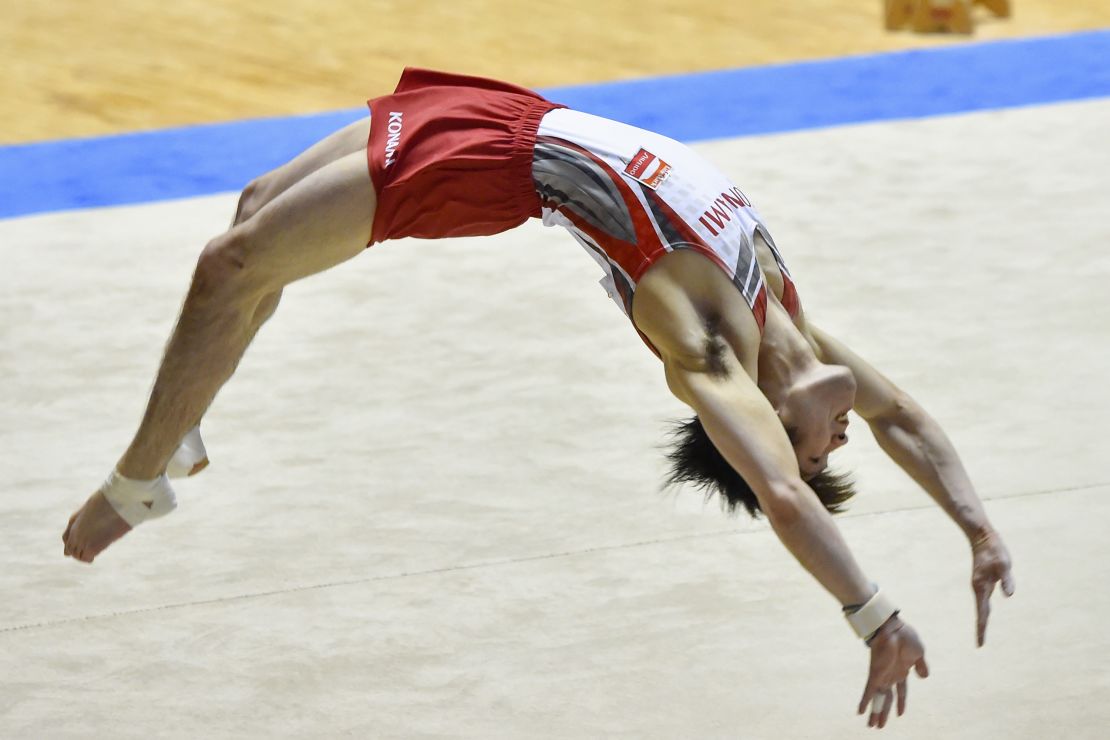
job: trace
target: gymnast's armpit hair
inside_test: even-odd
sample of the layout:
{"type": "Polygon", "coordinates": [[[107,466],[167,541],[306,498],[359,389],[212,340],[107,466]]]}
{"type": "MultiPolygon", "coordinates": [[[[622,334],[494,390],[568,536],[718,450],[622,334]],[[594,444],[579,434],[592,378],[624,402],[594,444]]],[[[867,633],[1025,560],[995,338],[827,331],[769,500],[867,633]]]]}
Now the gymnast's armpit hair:
{"type": "MultiPolygon", "coordinates": [[[[666,456],[670,464],[668,476],[665,481],[665,488],[688,483],[703,492],[707,501],[715,495],[719,497],[723,508],[733,515],[741,505],[754,519],[761,513],[760,504],[753,490],[723,457],[709,439],[698,417],[694,416],[689,420],[675,422],[670,432],[671,444],[666,456]]],[[[828,511],[835,514],[843,511],[845,503],[856,493],[849,475],[824,471],[807,482],[809,486],[828,511]]]]}

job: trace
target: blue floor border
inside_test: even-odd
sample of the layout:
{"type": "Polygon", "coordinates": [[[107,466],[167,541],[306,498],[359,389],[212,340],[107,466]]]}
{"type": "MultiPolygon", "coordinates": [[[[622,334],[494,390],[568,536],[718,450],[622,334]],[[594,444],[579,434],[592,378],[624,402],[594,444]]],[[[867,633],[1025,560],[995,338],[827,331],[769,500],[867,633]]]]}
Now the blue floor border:
{"type": "MultiPolygon", "coordinates": [[[[1058,36],[957,45],[945,47],[543,90],[549,98],[585,111],[652,129],[687,142],[884,120],[922,117],[1110,96],[1110,29],[1058,36]]],[[[254,176],[272,169],[323,136],[364,114],[364,107],[328,113],[195,126],[93,138],[52,141],[0,147],[0,218],[71,209],[147,202],[237,190],[254,176]]]]}

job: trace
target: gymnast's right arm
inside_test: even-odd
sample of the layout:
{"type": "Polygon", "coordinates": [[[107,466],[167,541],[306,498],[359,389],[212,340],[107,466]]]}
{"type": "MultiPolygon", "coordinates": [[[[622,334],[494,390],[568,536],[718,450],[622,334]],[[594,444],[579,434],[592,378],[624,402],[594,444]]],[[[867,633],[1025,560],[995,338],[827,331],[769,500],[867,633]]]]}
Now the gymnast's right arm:
{"type": "Polygon", "coordinates": [[[871,648],[869,676],[857,711],[861,714],[871,705],[870,726],[884,727],[897,695],[897,714],[904,713],[906,702],[906,679],[912,666],[922,678],[928,675],[923,646],[912,627],[901,621],[896,610],[864,575],[829,514],[799,474],[795,456],[784,429],[771,406],[730,348],[710,355],[700,351],[667,353],[665,338],[657,346],[664,362],[667,382],[673,394],[696,411],[710,439],[722,455],[751,486],[776,535],[804,568],[839,601],[846,612],[855,612],[848,619],[861,637],[866,637],[871,648]]]}
{"type": "Polygon", "coordinates": [[[666,378],[672,393],[695,410],[714,445],[752,488],[775,533],[793,555],[843,606],[868,602],[876,589],[861,571],[831,517],[799,474],[796,460],[787,436],[772,407],[735,358],[686,358],[664,355],[666,378]]]}

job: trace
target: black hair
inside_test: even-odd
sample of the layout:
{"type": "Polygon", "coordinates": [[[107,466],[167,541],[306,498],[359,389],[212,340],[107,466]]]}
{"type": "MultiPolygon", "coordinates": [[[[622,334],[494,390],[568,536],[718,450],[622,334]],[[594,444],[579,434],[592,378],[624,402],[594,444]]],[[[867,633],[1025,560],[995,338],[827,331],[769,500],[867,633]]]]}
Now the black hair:
{"type": "MultiPolygon", "coordinates": [[[[754,491],[724,458],[709,439],[699,418],[695,416],[687,421],[678,421],[673,424],[670,434],[672,445],[666,456],[671,465],[665,487],[688,484],[704,492],[707,501],[715,495],[719,496],[722,505],[731,515],[741,506],[754,518],[758,518],[761,508],[754,491]]],[[[848,475],[833,473],[825,470],[807,482],[829,513],[841,513],[844,509],[844,505],[855,493],[853,482],[848,475]]]]}

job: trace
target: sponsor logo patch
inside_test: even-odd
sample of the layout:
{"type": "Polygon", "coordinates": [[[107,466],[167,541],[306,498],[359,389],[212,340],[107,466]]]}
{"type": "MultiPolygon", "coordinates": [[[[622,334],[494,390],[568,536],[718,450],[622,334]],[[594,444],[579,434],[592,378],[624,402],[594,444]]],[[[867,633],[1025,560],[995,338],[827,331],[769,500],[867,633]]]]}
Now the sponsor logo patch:
{"type": "Polygon", "coordinates": [[[396,159],[397,148],[398,148],[403,127],[403,112],[398,112],[390,111],[387,126],[387,134],[386,143],[384,151],[385,155],[385,167],[390,167],[396,159]]]}
{"type": "Polygon", "coordinates": [[[640,148],[624,169],[624,174],[654,190],[658,188],[668,177],[672,169],[670,165],[644,148],[640,148]]]}

